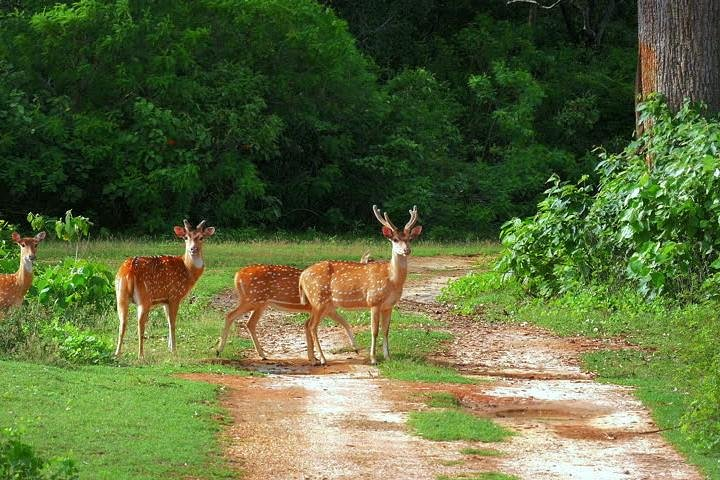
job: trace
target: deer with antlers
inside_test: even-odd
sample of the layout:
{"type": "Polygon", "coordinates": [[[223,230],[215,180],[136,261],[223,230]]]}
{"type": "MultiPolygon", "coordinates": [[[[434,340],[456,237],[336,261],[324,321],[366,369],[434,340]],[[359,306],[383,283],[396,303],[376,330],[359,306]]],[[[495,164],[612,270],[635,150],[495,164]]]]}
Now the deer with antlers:
{"type": "Polygon", "coordinates": [[[17,232],[13,232],[11,239],[21,248],[20,257],[20,265],[18,271],[13,274],[4,274],[0,275],[0,308],[4,309],[21,305],[25,295],[29,289],[32,283],[33,273],[33,264],[35,260],[38,244],[46,238],[46,232],[42,231],[33,237],[21,237],[17,232]]]}
{"type": "MultiPolygon", "coordinates": [[[[291,266],[279,265],[252,265],[240,269],[235,276],[235,286],[238,297],[238,306],[226,314],[225,325],[216,352],[219,356],[224,348],[228,334],[233,323],[239,316],[247,312],[252,312],[245,325],[251,337],[257,353],[263,359],[267,358],[257,338],[256,329],[258,322],[266,308],[270,306],[280,310],[300,313],[311,312],[311,306],[301,303],[298,287],[302,270],[291,266]]],[[[346,320],[334,309],[330,309],[327,313],[333,320],[344,328],[353,349],[357,352],[358,348],[352,329],[346,320]]],[[[362,261],[369,261],[364,256],[362,261]]]]}
{"type": "Polygon", "coordinates": [[[407,259],[411,252],[410,245],[422,232],[422,226],[416,226],[418,219],[417,206],[409,211],[410,219],[402,230],[394,226],[385,212],[382,217],[377,206],[373,204],[373,211],[377,219],[382,225],[382,234],[392,243],[392,256],[389,262],[374,262],[368,263],[333,261],[325,261],[314,264],[303,271],[300,277],[300,290],[301,302],[311,305],[311,315],[305,325],[305,329],[308,352],[308,360],[313,364],[319,363],[314,354],[314,345],[317,344],[321,365],[327,364],[317,337],[317,328],[320,321],[328,312],[339,307],[347,309],[369,309],[371,316],[370,364],[376,364],[376,344],[379,326],[383,326],[383,352],[386,359],[390,357],[388,338],[390,318],[393,307],[400,298],[407,275],[407,259]]]}
{"type": "Polygon", "coordinates": [[[205,227],[205,219],[194,229],[188,221],[184,219],[184,227],[174,226],[174,234],[185,241],[185,253],[181,256],[149,256],[128,258],[121,265],[116,276],[116,291],[117,309],[120,323],[118,340],[115,356],[119,355],[127,324],[129,302],[137,304],[139,359],[144,357],[144,333],[150,309],[157,304],[163,305],[168,323],[168,347],[171,352],[176,353],[176,316],[181,302],[193,287],[204,271],[204,261],[202,253],[203,240],[215,233],[215,227],[205,227]]]}

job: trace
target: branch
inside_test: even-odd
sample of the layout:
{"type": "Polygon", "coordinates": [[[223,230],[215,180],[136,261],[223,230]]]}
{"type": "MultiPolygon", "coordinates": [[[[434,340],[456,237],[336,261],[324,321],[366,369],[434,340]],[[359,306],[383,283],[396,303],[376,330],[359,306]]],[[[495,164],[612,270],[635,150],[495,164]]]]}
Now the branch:
{"type": "Polygon", "coordinates": [[[562,2],[562,0],[557,0],[553,3],[550,5],[544,5],[540,4],[537,0],[507,0],[505,5],[509,5],[515,3],[527,3],[535,5],[539,7],[540,8],[548,10],[553,8],[562,2]]]}

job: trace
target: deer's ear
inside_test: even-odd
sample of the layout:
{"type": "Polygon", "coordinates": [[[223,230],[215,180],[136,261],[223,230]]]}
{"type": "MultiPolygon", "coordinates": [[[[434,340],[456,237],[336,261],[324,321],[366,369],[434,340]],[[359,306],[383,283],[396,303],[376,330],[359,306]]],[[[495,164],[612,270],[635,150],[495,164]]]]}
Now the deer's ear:
{"type": "Polygon", "coordinates": [[[187,232],[185,228],[183,227],[178,226],[174,226],[174,232],[177,237],[183,239],[187,236],[187,232]]]}
{"type": "Polygon", "coordinates": [[[410,233],[410,237],[413,239],[417,237],[421,234],[422,230],[422,226],[417,226],[413,228],[410,233]]]}
{"type": "Polygon", "coordinates": [[[394,231],[390,228],[386,226],[383,226],[382,229],[382,233],[386,238],[391,239],[394,237],[394,231]]]}
{"type": "Polygon", "coordinates": [[[45,231],[41,231],[35,236],[35,240],[38,242],[39,242],[43,241],[46,237],[46,233],[45,231]]]}
{"type": "Polygon", "coordinates": [[[208,237],[214,235],[216,229],[214,228],[216,227],[208,227],[203,230],[203,237],[208,237]]]}
{"type": "Polygon", "coordinates": [[[13,232],[11,236],[12,240],[16,243],[20,244],[21,240],[21,236],[16,232],[13,232]]]}

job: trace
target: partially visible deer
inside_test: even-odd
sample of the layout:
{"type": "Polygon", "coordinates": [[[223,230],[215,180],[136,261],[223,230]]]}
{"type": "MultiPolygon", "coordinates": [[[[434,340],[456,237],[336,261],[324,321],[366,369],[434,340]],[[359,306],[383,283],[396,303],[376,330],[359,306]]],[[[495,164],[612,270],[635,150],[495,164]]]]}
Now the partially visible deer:
{"type": "MultiPolygon", "coordinates": [[[[238,297],[238,306],[226,314],[225,325],[216,352],[219,356],[223,349],[232,324],[239,316],[247,312],[252,312],[245,325],[251,337],[258,355],[263,359],[267,358],[257,338],[256,329],[259,320],[267,307],[271,306],[283,311],[296,312],[311,312],[310,306],[301,303],[299,291],[299,280],[302,270],[291,266],[277,265],[252,265],[240,269],[235,276],[235,285],[238,297]]],[[[358,351],[358,347],[351,328],[347,321],[332,308],[326,314],[343,327],[354,350],[358,351]]]]}
{"type": "Polygon", "coordinates": [[[380,323],[383,331],[383,352],[386,359],[390,357],[388,340],[389,326],[392,309],[400,298],[407,275],[407,259],[411,252],[410,243],[421,234],[422,226],[415,226],[418,219],[417,206],[409,211],[410,219],[402,230],[394,226],[386,213],[382,217],[378,208],[374,204],[373,211],[378,221],[383,225],[382,233],[392,244],[392,256],[390,262],[374,262],[368,263],[333,261],[325,261],[317,263],[304,270],[300,277],[300,288],[301,302],[311,305],[311,315],[305,325],[305,329],[308,352],[308,359],[313,365],[318,362],[314,355],[314,344],[317,344],[320,358],[320,364],[325,365],[326,361],[317,337],[317,328],[321,318],[330,311],[340,307],[347,309],[370,309],[371,317],[371,331],[370,364],[376,364],[376,343],[380,323]]]}
{"type": "Polygon", "coordinates": [[[0,308],[8,308],[21,305],[25,295],[29,289],[32,283],[33,273],[33,262],[35,261],[37,248],[38,244],[46,238],[46,233],[43,231],[32,237],[22,237],[16,232],[12,232],[12,240],[20,246],[20,265],[18,271],[13,274],[4,274],[0,275],[0,308]]]}
{"type": "Polygon", "coordinates": [[[202,252],[203,240],[215,233],[215,227],[205,227],[205,219],[194,229],[188,221],[184,219],[184,227],[174,226],[174,234],[185,241],[185,254],[181,256],[149,256],[128,258],[121,265],[116,276],[116,291],[117,309],[120,323],[118,340],[115,356],[120,354],[127,323],[129,302],[137,304],[138,328],[138,358],[144,357],[144,333],[150,309],[157,304],[163,305],[168,323],[168,347],[171,352],[176,353],[176,316],[181,302],[193,287],[204,271],[204,262],[202,252]]]}

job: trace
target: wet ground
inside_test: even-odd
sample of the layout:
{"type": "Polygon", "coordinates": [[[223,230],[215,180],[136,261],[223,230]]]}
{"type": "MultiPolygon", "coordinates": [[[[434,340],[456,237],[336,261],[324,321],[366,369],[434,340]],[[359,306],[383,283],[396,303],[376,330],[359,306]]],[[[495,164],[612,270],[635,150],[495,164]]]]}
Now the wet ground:
{"type": "MultiPolygon", "coordinates": [[[[328,367],[311,367],[306,363],[303,325],[278,312],[266,312],[258,328],[258,336],[270,358],[262,361],[253,354],[236,362],[240,367],[268,373],[265,377],[194,374],[186,377],[223,385],[222,403],[234,420],[223,433],[226,456],[244,480],[289,479],[434,479],[439,475],[456,475],[468,472],[499,471],[530,480],[561,479],[698,479],[703,478],[660,436],[646,409],[635,399],[630,388],[593,382],[593,375],[581,370],[578,356],[589,350],[622,347],[621,342],[604,342],[575,338],[561,338],[532,326],[487,324],[480,320],[455,315],[434,300],[442,287],[451,279],[465,274],[477,259],[470,257],[410,258],[411,278],[406,286],[399,308],[426,313],[443,321],[455,338],[435,361],[453,366],[465,374],[482,376],[486,381],[473,385],[447,385],[398,382],[379,378],[377,369],[368,365],[366,352],[328,354],[328,367]],[[408,433],[405,426],[406,412],[424,409],[423,394],[433,391],[451,391],[466,409],[499,422],[519,434],[498,445],[469,442],[436,442],[423,440],[408,433]],[[504,455],[497,457],[467,456],[459,452],[466,447],[498,449],[504,455]]],[[[348,345],[342,329],[324,326],[320,334],[326,353],[348,345]]],[[[228,311],[235,299],[231,293],[217,298],[214,305],[228,311]]]]}

